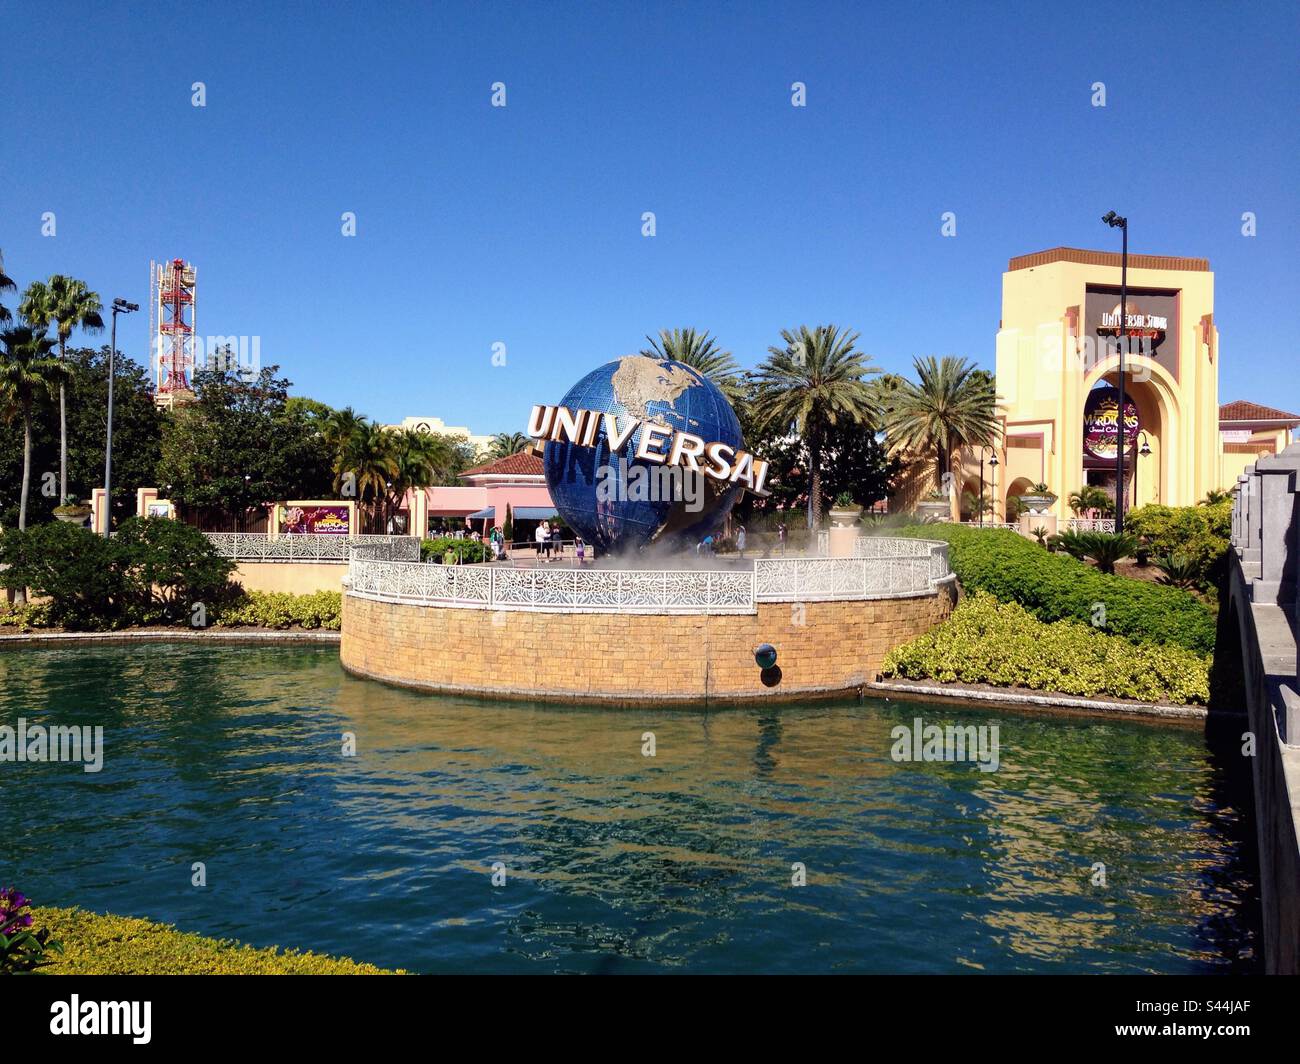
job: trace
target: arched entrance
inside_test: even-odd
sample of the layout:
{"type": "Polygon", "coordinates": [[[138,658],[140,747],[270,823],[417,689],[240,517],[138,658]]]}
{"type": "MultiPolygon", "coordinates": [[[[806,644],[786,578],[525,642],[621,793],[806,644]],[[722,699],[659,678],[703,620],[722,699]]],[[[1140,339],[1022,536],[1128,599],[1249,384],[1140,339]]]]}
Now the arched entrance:
{"type": "MultiPolygon", "coordinates": [[[[1126,374],[1125,394],[1126,406],[1124,479],[1126,510],[1164,501],[1168,495],[1170,465],[1176,451],[1177,419],[1176,384],[1162,368],[1142,360],[1136,371],[1126,374]]],[[[1085,400],[1082,484],[1100,488],[1114,501],[1116,479],[1115,458],[1115,424],[1118,375],[1112,362],[1111,368],[1090,376],[1085,400]]]]}

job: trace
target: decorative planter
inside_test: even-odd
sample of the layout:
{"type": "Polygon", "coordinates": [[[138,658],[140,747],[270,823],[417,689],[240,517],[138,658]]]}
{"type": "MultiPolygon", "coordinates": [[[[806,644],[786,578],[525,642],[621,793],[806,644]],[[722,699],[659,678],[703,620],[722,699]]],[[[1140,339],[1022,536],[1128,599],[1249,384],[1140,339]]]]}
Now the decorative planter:
{"type": "Polygon", "coordinates": [[[846,527],[854,525],[858,522],[861,512],[861,507],[843,508],[836,507],[829,510],[829,516],[833,523],[841,527],[846,527]]]}
{"type": "Polygon", "coordinates": [[[1036,514],[1045,513],[1055,501],[1054,496],[1034,495],[1025,494],[1020,496],[1022,508],[1036,514]]]}
{"type": "Polygon", "coordinates": [[[83,513],[54,513],[55,519],[61,522],[85,526],[91,515],[91,510],[87,510],[83,513]]]}
{"type": "Polygon", "coordinates": [[[916,516],[923,521],[948,521],[951,517],[951,504],[947,501],[922,501],[916,505],[916,516]]]}

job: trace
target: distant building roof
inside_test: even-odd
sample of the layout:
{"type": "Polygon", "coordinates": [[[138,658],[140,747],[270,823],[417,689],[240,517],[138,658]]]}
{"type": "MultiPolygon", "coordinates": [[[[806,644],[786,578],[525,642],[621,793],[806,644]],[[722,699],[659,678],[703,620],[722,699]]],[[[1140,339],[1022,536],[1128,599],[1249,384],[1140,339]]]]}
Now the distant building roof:
{"type": "Polygon", "coordinates": [[[1248,401],[1239,400],[1220,405],[1219,410],[1219,422],[1270,422],[1285,423],[1290,427],[1300,426],[1300,415],[1248,401]]]}
{"type": "MultiPolygon", "coordinates": [[[[1117,252],[1059,247],[1011,258],[1008,267],[1008,272],[1064,261],[1089,265],[1121,267],[1123,257],[1117,252]]],[[[1139,254],[1129,254],[1128,259],[1129,268],[1209,272],[1210,267],[1208,259],[1139,254]]]]}
{"type": "Polygon", "coordinates": [[[486,463],[467,469],[460,474],[461,478],[484,476],[544,476],[544,468],[542,458],[531,450],[526,450],[486,463]]]}

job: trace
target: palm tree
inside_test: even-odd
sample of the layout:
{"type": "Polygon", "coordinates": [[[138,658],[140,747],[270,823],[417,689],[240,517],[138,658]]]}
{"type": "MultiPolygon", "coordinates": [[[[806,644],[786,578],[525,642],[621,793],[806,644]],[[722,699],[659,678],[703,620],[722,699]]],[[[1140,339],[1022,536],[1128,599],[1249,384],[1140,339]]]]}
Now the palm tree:
{"type": "Polygon", "coordinates": [[[936,457],[936,483],[941,487],[950,468],[952,457],[961,447],[976,447],[993,443],[999,430],[995,412],[996,392],[991,376],[960,357],[928,357],[913,359],[918,381],[904,380],[893,397],[893,409],[887,420],[886,429],[890,450],[894,452],[934,450],[936,457]]]}
{"type": "Polygon", "coordinates": [[[368,495],[371,500],[372,515],[376,510],[380,501],[386,498],[393,477],[397,475],[399,468],[395,453],[395,433],[383,426],[367,422],[361,426],[343,455],[344,463],[343,467],[354,474],[358,503],[365,507],[368,495]]]}
{"type": "MultiPolygon", "coordinates": [[[[16,291],[16,283],[5,273],[3,261],[3,254],[0,250],[0,293],[7,291],[16,291]]],[[[0,303],[0,323],[6,323],[12,321],[12,314],[7,307],[0,303]]]]}
{"type": "Polygon", "coordinates": [[[448,472],[455,460],[455,444],[445,436],[411,429],[389,430],[390,453],[395,465],[394,473],[386,483],[386,517],[396,512],[408,491],[424,489],[434,484],[448,472]]]}
{"type": "Polygon", "coordinates": [[[1086,485],[1068,496],[1067,503],[1076,517],[1088,510],[1096,510],[1104,516],[1109,516],[1113,511],[1113,501],[1107,493],[1096,485],[1086,485]]]}
{"type": "Polygon", "coordinates": [[[512,433],[499,433],[494,436],[488,448],[487,456],[489,460],[497,460],[526,450],[532,445],[532,441],[524,433],[514,432],[512,433]]]}
{"type": "MultiPolygon", "coordinates": [[[[44,283],[37,281],[29,285],[19,306],[19,313],[37,328],[44,330],[52,323],[56,324],[60,360],[66,359],[66,343],[75,327],[90,333],[102,332],[104,328],[100,298],[83,281],[55,273],[44,283]]],[[[67,441],[65,380],[59,381],[60,434],[60,503],[67,502],[67,441]]]]}
{"type": "Polygon", "coordinates": [[[743,386],[739,368],[731,353],[720,349],[715,339],[706,331],[701,333],[690,327],[682,329],[661,330],[657,339],[646,337],[651,346],[641,350],[640,354],[659,359],[671,359],[689,366],[713,382],[734,406],[743,398],[743,386]]]}
{"type": "Polygon", "coordinates": [[[350,407],[332,410],[325,416],[321,429],[322,438],[332,458],[332,465],[335,476],[334,490],[341,490],[345,474],[350,471],[349,462],[357,438],[367,426],[367,417],[358,414],[350,407]]]}
{"type": "Polygon", "coordinates": [[[24,442],[18,525],[19,530],[26,529],[27,503],[30,484],[33,406],[42,392],[49,396],[56,384],[62,385],[67,375],[66,366],[59,360],[49,356],[56,343],[25,324],[0,332],[0,404],[8,420],[20,418],[23,426],[24,442]]]}
{"type": "Polygon", "coordinates": [[[770,346],[768,357],[753,375],[755,416],[760,427],[781,427],[800,434],[804,439],[809,455],[809,528],[818,527],[821,519],[821,462],[824,442],[830,428],[844,419],[870,424],[879,414],[874,392],[864,378],[880,371],[869,364],[871,357],[854,349],[858,334],[829,325],[782,331],[783,347],[770,346]]]}

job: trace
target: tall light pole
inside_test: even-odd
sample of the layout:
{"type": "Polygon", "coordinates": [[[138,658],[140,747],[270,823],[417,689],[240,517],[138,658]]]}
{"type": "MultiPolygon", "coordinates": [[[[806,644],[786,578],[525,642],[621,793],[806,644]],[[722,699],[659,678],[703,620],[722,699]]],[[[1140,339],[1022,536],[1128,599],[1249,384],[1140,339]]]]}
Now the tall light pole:
{"type": "Polygon", "coordinates": [[[992,471],[994,495],[996,497],[995,473],[998,462],[996,456],[996,449],[990,445],[982,445],[980,449],[980,491],[978,504],[980,508],[979,521],[979,526],[984,527],[984,481],[985,451],[993,451],[988,463],[992,471]]]}
{"type": "Polygon", "coordinates": [[[103,533],[106,538],[111,535],[111,507],[112,443],[116,336],[116,320],[119,313],[131,313],[139,310],[139,306],[120,298],[114,298],[111,308],[112,318],[110,349],[108,369],[107,427],[104,484],[104,510],[103,533]]]}
{"type": "Polygon", "coordinates": [[[1120,327],[1117,426],[1116,483],[1116,507],[1115,530],[1117,535],[1123,532],[1124,494],[1125,369],[1127,302],[1127,251],[1128,225],[1127,218],[1119,216],[1111,210],[1102,219],[1109,227],[1122,229],[1120,327]]]}

